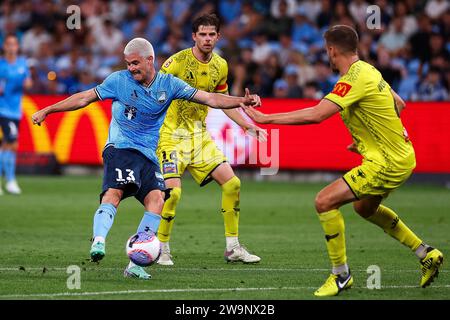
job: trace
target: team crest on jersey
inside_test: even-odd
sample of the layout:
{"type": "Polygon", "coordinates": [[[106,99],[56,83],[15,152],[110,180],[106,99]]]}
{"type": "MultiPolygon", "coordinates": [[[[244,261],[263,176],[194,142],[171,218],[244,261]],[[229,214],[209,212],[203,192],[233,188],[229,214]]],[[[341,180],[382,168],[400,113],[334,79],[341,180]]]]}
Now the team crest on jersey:
{"type": "Polygon", "coordinates": [[[157,99],[160,104],[161,104],[165,103],[167,99],[167,95],[166,91],[159,91],[161,92],[157,92],[157,99]]]}
{"type": "Polygon", "coordinates": [[[131,120],[135,118],[137,113],[137,109],[135,107],[131,106],[126,106],[126,108],[124,112],[125,117],[129,120],[131,120]]]}
{"type": "Polygon", "coordinates": [[[352,87],[351,85],[344,82],[338,82],[334,87],[332,92],[331,93],[335,94],[341,97],[345,97],[345,95],[349,92],[352,87]]]}

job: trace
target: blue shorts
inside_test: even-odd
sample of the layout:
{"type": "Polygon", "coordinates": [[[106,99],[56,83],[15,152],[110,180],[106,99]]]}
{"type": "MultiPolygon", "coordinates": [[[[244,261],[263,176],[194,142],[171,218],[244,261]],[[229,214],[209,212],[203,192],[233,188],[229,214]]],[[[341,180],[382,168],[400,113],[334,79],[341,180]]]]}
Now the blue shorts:
{"type": "Polygon", "coordinates": [[[103,152],[104,169],[103,186],[102,192],[100,195],[100,201],[105,193],[109,188],[120,189],[124,191],[122,199],[133,196],[143,204],[145,198],[150,191],[155,190],[159,190],[163,191],[166,189],[163,177],[160,171],[159,165],[155,164],[146,157],[139,151],[132,149],[119,149],[109,145],[103,152]]]}
{"type": "Polygon", "coordinates": [[[18,140],[19,128],[19,120],[16,120],[3,117],[0,117],[0,127],[4,137],[1,139],[7,143],[12,143],[17,141],[18,140]]]}

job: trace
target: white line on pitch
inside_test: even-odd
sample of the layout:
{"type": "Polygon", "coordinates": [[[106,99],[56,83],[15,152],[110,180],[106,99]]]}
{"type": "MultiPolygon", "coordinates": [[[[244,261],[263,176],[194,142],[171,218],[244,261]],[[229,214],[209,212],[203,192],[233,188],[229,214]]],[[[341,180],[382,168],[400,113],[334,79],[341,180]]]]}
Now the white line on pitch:
{"type": "MultiPolygon", "coordinates": [[[[285,272],[283,271],[298,272],[315,272],[328,271],[331,269],[323,268],[260,268],[256,267],[252,268],[199,268],[177,267],[160,267],[152,268],[151,266],[150,270],[159,271],[230,271],[262,271],[267,272],[278,271],[285,272]]],[[[0,267],[0,271],[13,271],[17,272],[30,271],[43,271],[44,267],[24,267],[25,271],[19,267],[0,267]]],[[[100,270],[107,271],[116,271],[123,270],[123,268],[118,268],[95,266],[83,266],[82,264],[81,268],[86,268],[86,271],[100,270]]],[[[419,272],[419,269],[383,269],[380,271],[387,272],[419,272]]],[[[46,271],[66,271],[68,268],[58,267],[45,267],[46,271]]],[[[367,272],[367,270],[363,269],[352,269],[352,272],[367,272]]],[[[450,270],[439,270],[439,272],[444,273],[450,272],[450,270]]]]}
{"type": "MultiPolygon", "coordinates": [[[[301,286],[299,287],[272,287],[250,288],[196,288],[174,289],[162,289],[140,290],[107,291],[89,292],[70,292],[50,293],[28,294],[22,294],[0,295],[0,299],[5,298],[10,298],[53,297],[64,297],[87,296],[110,295],[132,294],[145,293],[183,293],[206,292],[222,292],[245,291],[265,291],[288,290],[313,290],[317,287],[301,286]]],[[[418,288],[418,286],[408,285],[403,286],[382,286],[382,289],[399,289],[418,288]]],[[[432,288],[450,288],[450,285],[436,285],[432,288]]],[[[358,289],[368,289],[365,287],[354,287],[358,289]]]]}

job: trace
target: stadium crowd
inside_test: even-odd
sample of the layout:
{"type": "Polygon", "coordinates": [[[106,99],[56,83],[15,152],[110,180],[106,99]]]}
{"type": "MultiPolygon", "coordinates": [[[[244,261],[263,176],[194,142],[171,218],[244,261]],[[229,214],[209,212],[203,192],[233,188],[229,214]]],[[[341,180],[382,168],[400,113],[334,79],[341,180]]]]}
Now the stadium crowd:
{"type": "Polygon", "coordinates": [[[344,24],[354,26],[358,31],[361,41],[359,51],[361,58],[379,68],[385,79],[404,99],[416,101],[442,101],[450,99],[450,3],[446,0],[409,0],[397,1],[379,0],[372,2],[380,11],[380,23],[374,30],[368,22],[373,11],[367,9],[370,4],[364,0],[343,1],[321,0],[300,1],[292,0],[261,0],[257,1],[237,0],[166,0],[162,1],[126,0],[84,0],[80,1],[50,0],[7,1],[0,4],[0,44],[6,35],[12,33],[18,36],[24,54],[28,59],[34,85],[27,93],[40,94],[72,94],[95,86],[114,70],[123,69],[123,47],[131,38],[141,36],[153,43],[157,55],[156,68],[172,54],[192,45],[190,21],[201,13],[214,12],[222,19],[221,37],[216,50],[229,62],[229,91],[234,95],[242,95],[244,86],[263,97],[320,98],[331,90],[338,77],[329,68],[322,35],[329,25],[344,24]],[[79,6],[81,14],[81,28],[72,30],[67,27],[67,21],[72,12],[66,13],[70,4],[79,6]]]}

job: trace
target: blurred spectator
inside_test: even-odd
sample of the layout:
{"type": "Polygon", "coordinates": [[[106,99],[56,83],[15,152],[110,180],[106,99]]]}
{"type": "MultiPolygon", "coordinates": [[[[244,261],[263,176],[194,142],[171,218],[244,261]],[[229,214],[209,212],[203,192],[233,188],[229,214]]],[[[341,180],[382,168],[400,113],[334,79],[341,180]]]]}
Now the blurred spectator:
{"type": "Polygon", "coordinates": [[[184,42],[181,31],[178,29],[173,29],[168,35],[166,40],[162,45],[160,49],[160,53],[169,56],[179,51],[188,47],[189,45],[188,43],[184,42]]]}
{"type": "Polygon", "coordinates": [[[304,55],[298,52],[293,52],[290,56],[289,61],[288,61],[291,66],[296,66],[297,70],[298,78],[298,84],[302,87],[309,81],[316,79],[316,72],[314,66],[313,66],[306,60],[304,55]]]}
{"type": "Polygon", "coordinates": [[[285,2],[287,6],[287,14],[289,17],[293,17],[296,12],[297,6],[297,1],[295,0],[272,0],[271,3],[270,13],[272,17],[279,18],[281,14],[280,9],[280,4],[281,2],[285,2]]]}
{"type": "Polygon", "coordinates": [[[418,88],[417,93],[413,94],[412,99],[422,101],[444,101],[448,99],[448,93],[446,89],[442,83],[439,70],[436,68],[431,68],[428,73],[424,81],[420,84],[418,88]]]}
{"type": "Polygon", "coordinates": [[[320,14],[322,5],[320,0],[307,0],[305,1],[299,1],[297,5],[297,10],[301,10],[308,13],[308,16],[311,21],[316,21],[319,14],[320,14]]]}
{"type": "Polygon", "coordinates": [[[40,47],[42,43],[47,43],[51,42],[51,37],[49,33],[47,33],[43,26],[39,23],[35,23],[32,28],[25,32],[22,39],[22,47],[21,45],[23,51],[26,55],[33,56],[37,54],[40,47]]]}
{"type": "Polygon", "coordinates": [[[277,17],[271,16],[270,20],[268,21],[268,25],[265,29],[271,41],[272,40],[277,40],[279,36],[283,35],[287,35],[291,33],[293,22],[293,18],[289,15],[288,10],[288,5],[286,0],[282,0],[278,2],[279,4],[279,14],[277,17]]]}
{"type": "Polygon", "coordinates": [[[448,0],[429,0],[431,1],[427,1],[427,3],[425,7],[425,11],[428,16],[433,19],[438,19],[450,6],[450,4],[448,0]]]}
{"type": "Polygon", "coordinates": [[[303,98],[306,99],[312,99],[316,100],[323,99],[321,98],[325,95],[320,90],[318,83],[314,81],[311,81],[306,83],[303,91],[303,98]]]}
{"type": "Polygon", "coordinates": [[[303,44],[301,43],[303,42],[293,42],[290,34],[280,34],[279,41],[280,46],[277,51],[280,61],[280,63],[284,66],[288,64],[290,58],[294,52],[300,52],[307,53],[308,51],[308,46],[303,44]]]}
{"type": "Polygon", "coordinates": [[[224,23],[227,24],[231,23],[233,20],[237,19],[240,14],[241,10],[242,1],[240,0],[224,0],[219,2],[219,7],[218,5],[220,17],[222,18],[224,23]]]}
{"type": "MultiPolygon", "coordinates": [[[[355,26],[361,39],[358,49],[361,59],[379,67],[386,80],[406,99],[418,98],[418,87],[433,88],[433,92],[440,92],[439,85],[443,86],[447,93],[450,88],[450,12],[449,1],[435,0],[404,0],[400,1],[382,0],[260,0],[256,1],[242,0],[135,0],[78,0],[82,15],[80,29],[67,31],[67,1],[49,1],[45,0],[19,1],[0,1],[0,43],[5,33],[13,33],[17,35],[23,49],[23,53],[30,58],[30,69],[35,85],[32,89],[34,93],[73,93],[81,88],[101,82],[107,73],[123,68],[123,45],[133,37],[147,37],[155,47],[157,69],[167,56],[188,46],[191,41],[190,21],[203,12],[217,12],[222,19],[221,36],[217,49],[228,61],[230,93],[242,96],[245,86],[253,87],[265,96],[275,94],[275,82],[280,79],[289,84],[290,80],[296,79],[296,88],[286,95],[297,95],[303,91],[303,96],[317,98],[329,92],[338,76],[331,73],[323,42],[323,33],[329,25],[344,24],[355,26]],[[368,4],[378,5],[381,13],[381,28],[371,31],[365,24],[368,4]],[[440,82],[428,76],[428,70],[440,70],[440,82]]],[[[284,87],[283,82],[278,81],[277,86],[284,87]]]]}
{"type": "Polygon", "coordinates": [[[409,40],[413,54],[417,57],[422,61],[428,61],[430,53],[429,44],[429,39],[431,35],[432,31],[432,25],[429,17],[423,14],[418,17],[418,30],[411,36],[409,40]]]}
{"type": "Polygon", "coordinates": [[[418,23],[417,22],[416,17],[409,12],[409,9],[406,3],[402,1],[395,2],[394,16],[402,19],[402,31],[407,38],[408,36],[408,38],[417,31],[418,27],[418,23]]]}
{"type": "Polygon", "coordinates": [[[316,80],[318,84],[320,89],[325,95],[332,91],[332,90],[334,86],[335,82],[332,77],[332,73],[330,68],[328,64],[323,61],[319,60],[315,63],[316,80]]]}
{"type": "Polygon", "coordinates": [[[403,31],[403,27],[404,23],[403,18],[399,17],[395,17],[390,24],[388,32],[384,33],[379,40],[379,44],[385,47],[389,51],[392,56],[396,56],[399,50],[400,50],[406,45],[407,41],[407,37],[403,31]]]}
{"type": "Polygon", "coordinates": [[[397,91],[401,77],[400,68],[392,64],[391,56],[387,50],[381,47],[378,50],[378,61],[375,67],[379,70],[382,75],[384,80],[396,91],[397,91]]]}
{"type": "Polygon", "coordinates": [[[302,98],[303,94],[303,90],[302,89],[298,84],[298,72],[296,67],[292,65],[288,65],[285,70],[285,78],[288,85],[288,90],[287,97],[290,98],[302,98]]]}
{"type": "Polygon", "coordinates": [[[254,35],[253,40],[253,52],[252,57],[253,61],[259,64],[261,64],[266,61],[268,57],[271,53],[272,52],[272,48],[269,43],[268,41],[267,34],[262,31],[259,31],[254,35]]]}
{"type": "Polygon", "coordinates": [[[292,33],[292,40],[295,42],[301,42],[307,45],[313,45],[319,41],[322,41],[322,35],[318,31],[316,27],[308,18],[308,14],[301,8],[299,8],[296,13],[294,19],[294,23],[292,33]]]}
{"type": "Polygon", "coordinates": [[[283,79],[279,79],[275,81],[273,89],[273,94],[275,98],[288,98],[289,88],[288,83],[283,79]]]}
{"type": "Polygon", "coordinates": [[[277,54],[275,53],[271,53],[263,64],[263,71],[264,75],[267,79],[267,80],[270,84],[272,86],[276,79],[281,78],[283,74],[283,68],[281,67],[279,59],[277,54]]]}
{"type": "Polygon", "coordinates": [[[329,26],[333,17],[331,2],[330,0],[322,0],[321,3],[320,9],[321,7],[321,9],[316,18],[317,26],[321,29],[325,28],[329,26]]]}
{"type": "Polygon", "coordinates": [[[437,57],[441,57],[448,63],[450,60],[450,54],[446,47],[445,46],[445,42],[444,38],[441,34],[437,33],[432,33],[432,34],[429,40],[429,45],[430,55],[428,59],[426,60],[430,61],[437,57]]]}
{"type": "Polygon", "coordinates": [[[349,5],[349,11],[352,17],[356,23],[360,26],[364,27],[366,23],[367,11],[368,3],[363,0],[353,0],[349,5]]]}
{"type": "Polygon", "coordinates": [[[254,32],[260,29],[263,16],[256,11],[253,6],[252,1],[246,0],[242,2],[240,15],[234,20],[224,28],[224,34],[227,35],[227,33],[232,33],[240,39],[241,41],[250,40],[254,32]]]}
{"type": "Polygon", "coordinates": [[[261,97],[269,97],[272,93],[272,87],[271,85],[264,76],[263,72],[262,72],[261,68],[257,68],[254,73],[250,75],[248,86],[249,89],[251,93],[257,94],[261,97]]]}
{"type": "Polygon", "coordinates": [[[246,67],[244,63],[238,63],[231,68],[231,73],[229,73],[228,83],[229,83],[231,95],[240,96],[244,95],[244,88],[247,83],[246,82],[247,76],[247,72],[246,67]]]}
{"type": "Polygon", "coordinates": [[[115,27],[113,22],[109,17],[103,21],[102,25],[93,35],[95,40],[95,44],[99,47],[101,53],[106,54],[111,54],[115,52],[118,48],[122,48],[124,39],[122,33],[119,29],[115,27]]]}

